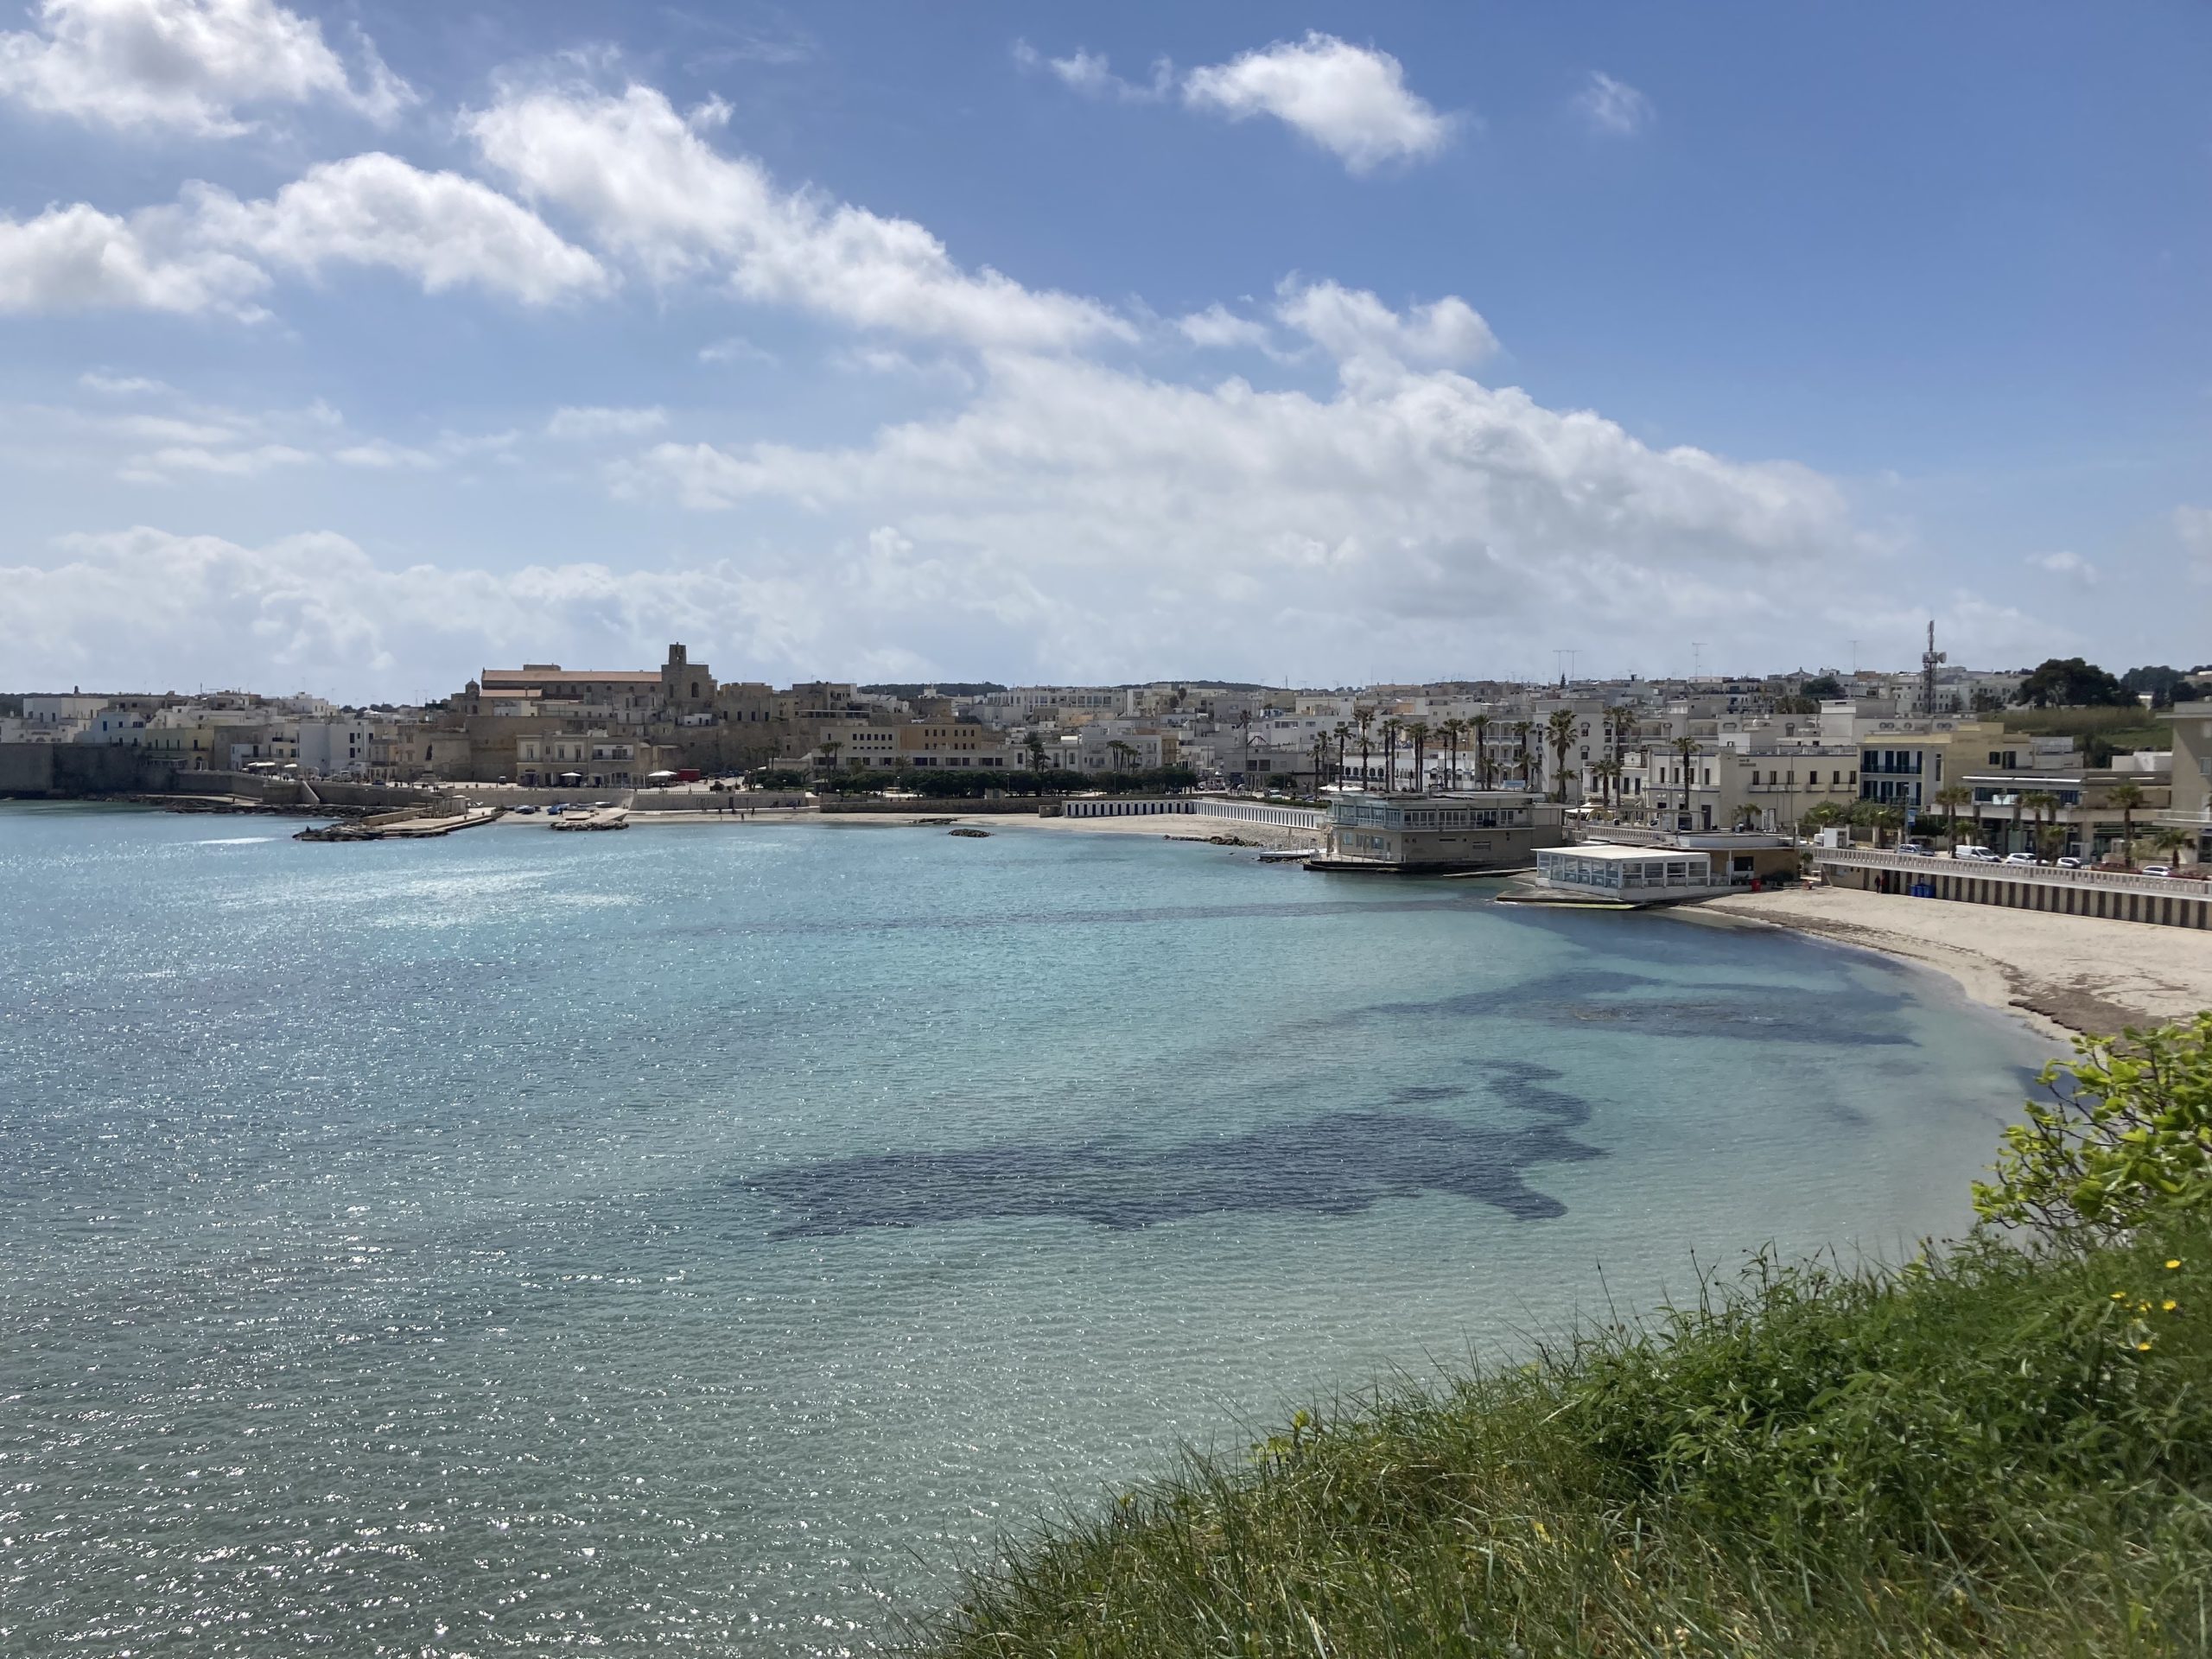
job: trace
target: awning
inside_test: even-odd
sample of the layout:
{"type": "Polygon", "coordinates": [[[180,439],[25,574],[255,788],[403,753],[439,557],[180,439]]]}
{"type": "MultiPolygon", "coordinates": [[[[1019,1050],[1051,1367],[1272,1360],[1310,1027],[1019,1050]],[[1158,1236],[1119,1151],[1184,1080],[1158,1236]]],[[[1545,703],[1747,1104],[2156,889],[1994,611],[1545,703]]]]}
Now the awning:
{"type": "Polygon", "coordinates": [[[677,774],[673,771],[668,770],[657,770],[647,774],[648,779],[664,779],[676,778],[677,774]]]}

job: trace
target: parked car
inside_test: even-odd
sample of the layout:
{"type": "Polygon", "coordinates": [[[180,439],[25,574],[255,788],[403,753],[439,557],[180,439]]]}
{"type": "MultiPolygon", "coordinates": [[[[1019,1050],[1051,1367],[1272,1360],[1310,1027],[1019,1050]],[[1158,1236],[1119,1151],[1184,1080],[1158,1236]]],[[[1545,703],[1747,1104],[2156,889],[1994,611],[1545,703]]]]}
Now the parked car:
{"type": "Polygon", "coordinates": [[[539,811],[539,808],[531,804],[521,804],[512,809],[517,815],[535,815],[539,811]]]}
{"type": "Polygon", "coordinates": [[[1953,859],[1960,861],[1993,863],[2000,861],[1998,855],[1988,847],[1974,844],[1959,844],[1953,849],[1951,855],[1953,859]]]}
{"type": "Polygon", "coordinates": [[[2164,864],[2151,864],[2141,867],[2139,874],[2145,875],[2164,878],[2172,877],[2173,872],[2171,867],[2164,864]]]}
{"type": "Polygon", "coordinates": [[[2056,861],[2056,868],[2069,869],[2079,869],[2083,868],[2083,862],[2080,858],[2072,856],[2061,856],[2056,861]]]}
{"type": "Polygon", "coordinates": [[[2009,866],[2037,866],[2042,861],[2034,855],[2024,851],[2018,851],[2006,855],[2000,862],[2009,866]]]}

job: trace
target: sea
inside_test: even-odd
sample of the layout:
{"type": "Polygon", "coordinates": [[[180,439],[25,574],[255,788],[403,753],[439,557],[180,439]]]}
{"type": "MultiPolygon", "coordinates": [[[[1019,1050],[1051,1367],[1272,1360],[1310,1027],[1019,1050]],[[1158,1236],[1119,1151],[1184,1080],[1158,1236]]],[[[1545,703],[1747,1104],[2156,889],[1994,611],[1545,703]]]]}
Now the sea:
{"type": "Polygon", "coordinates": [[[1053,1517],[1096,1510],[1191,1447],[1232,1457],[1296,1409],[1522,1358],[1578,1321],[1635,1319],[1767,1252],[1896,1259],[1970,1224],[1968,1190],[2049,1046],[1916,969],[1777,931],[1497,905],[1495,882],[1323,875],[1205,843],[1006,823],[982,839],[892,823],[696,825],[562,836],[514,822],[417,843],[302,844],[289,820],[19,802],[0,818],[0,1654],[93,1656],[864,1653],[915,1639],[976,1567],[1053,1517]]]}

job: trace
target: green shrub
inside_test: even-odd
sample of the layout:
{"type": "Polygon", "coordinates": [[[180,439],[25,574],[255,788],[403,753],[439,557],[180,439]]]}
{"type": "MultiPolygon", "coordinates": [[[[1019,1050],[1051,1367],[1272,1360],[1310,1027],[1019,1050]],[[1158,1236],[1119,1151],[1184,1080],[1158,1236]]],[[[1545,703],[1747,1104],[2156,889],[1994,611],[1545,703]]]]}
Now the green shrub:
{"type": "Polygon", "coordinates": [[[1974,1185],[1975,1210],[1987,1221],[2032,1226],[2051,1234],[2125,1232],[2159,1211],[2201,1211],[2212,1197],[2212,1012],[2183,1023],[2113,1039],[2084,1037],[2075,1039],[2075,1058],[2050,1063],[2037,1079],[2051,1099],[2028,1102],[2026,1122],[2007,1128],[1994,1181],[1974,1185]]]}

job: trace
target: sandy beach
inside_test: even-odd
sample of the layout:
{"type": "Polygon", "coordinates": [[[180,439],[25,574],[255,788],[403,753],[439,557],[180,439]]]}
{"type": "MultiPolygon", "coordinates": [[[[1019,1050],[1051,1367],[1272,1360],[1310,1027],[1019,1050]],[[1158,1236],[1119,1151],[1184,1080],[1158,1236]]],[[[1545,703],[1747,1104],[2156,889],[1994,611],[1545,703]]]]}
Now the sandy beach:
{"type": "Polygon", "coordinates": [[[1809,887],[1718,899],[1679,912],[1685,919],[1711,926],[1719,916],[1791,928],[1932,967],[1951,976],[1978,1002],[2014,1013],[2046,1035],[2101,1033],[2171,1021],[2212,1007],[2212,935],[2199,931],[1881,894],[1842,888],[1809,887]]]}

